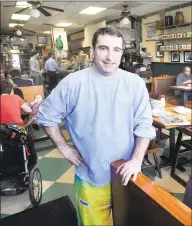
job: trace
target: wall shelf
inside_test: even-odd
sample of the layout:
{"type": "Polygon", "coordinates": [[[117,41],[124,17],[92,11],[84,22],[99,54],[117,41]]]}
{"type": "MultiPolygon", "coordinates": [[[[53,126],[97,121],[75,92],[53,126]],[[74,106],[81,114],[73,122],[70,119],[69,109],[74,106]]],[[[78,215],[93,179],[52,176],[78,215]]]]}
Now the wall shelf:
{"type": "Polygon", "coordinates": [[[167,26],[156,28],[156,30],[163,30],[166,29],[164,30],[169,29],[180,27],[183,27],[192,25],[192,22],[188,23],[185,23],[181,25],[175,25],[167,26]]]}
{"type": "Polygon", "coordinates": [[[191,50],[187,49],[189,50],[160,50],[163,52],[191,52],[192,50],[191,48],[191,50]]]}
{"type": "Polygon", "coordinates": [[[156,41],[171,41],[176,40],[174,41],[181,40],[191,40],[191,38],[176,38],[174,39],[159,39],[156,41]]]}

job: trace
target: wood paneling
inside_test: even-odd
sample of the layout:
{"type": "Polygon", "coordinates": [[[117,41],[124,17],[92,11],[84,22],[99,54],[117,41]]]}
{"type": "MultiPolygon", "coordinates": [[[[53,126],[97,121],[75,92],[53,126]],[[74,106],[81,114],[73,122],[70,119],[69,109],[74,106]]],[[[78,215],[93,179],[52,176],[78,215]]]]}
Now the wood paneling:
{"type": "Polygon", "coordinates": [[[139,225],[146,226],[181,226],[185,225],[188,226],[192,224],[191,217],[191,209],[170,194],[163,188],[157,184],[156,184],[144,175],[140,173],[136,181],[130,180],[127,186],[122,186],[121,184],[120,177],[116,173],[117,167],[121,165],[125,160],[118,160],[120,161],[113,162],[111,166],[112,186],[113,219],[114,225],[118,225],[135,226],[139,225]]]}
{"type": "Polygon", "coordinates": [[[30,102],[28,101],[33,101],[35,97],[35,95],[41,95],[43,98],[44,100],[44,89],[43,85],[38,85],[40,86],[31,86],[23,87],[19,87],[22,91],[24,96],[24,100],[30,102]]]}

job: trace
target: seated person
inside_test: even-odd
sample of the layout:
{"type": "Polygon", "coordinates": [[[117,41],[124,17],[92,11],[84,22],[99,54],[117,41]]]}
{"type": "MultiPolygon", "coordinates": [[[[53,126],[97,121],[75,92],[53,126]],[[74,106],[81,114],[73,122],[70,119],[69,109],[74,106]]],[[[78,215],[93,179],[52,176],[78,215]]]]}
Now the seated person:
{"type": "Polygon", "coordinates": [[[24,123],[21,117],[21,111],[22,111],[27,114],[33,113],[31,109],[25,101],[17,95],[14,95],[13,91],[13,87],[11,83],[8,81],[4,79],[5,80],[1,80],[0,85],[0,95],[1,107],[0,111],[1,117],[1,124],[15,124],[19,126],[24,126],[24,123]]]}
{"type": "MultiPolygon", "coordinates": [[[[185,65],[183,72],[178,75],[176,81],[176,85],[178,86],[182,86],[187,84],[191,84],[192,82],[192,76],[190,67],[186,66],[185,65]]],[[[185,102],[191,99],[192,97],[192,93],[190,92],[184,92],[184,102],[185,102]]],[[[175,95],[181,95],[181,92],[177,90],[173,91],[175,92],[175,95]]]]}
{"type": "Polygon", "coordinates": [[[11,70],[10,74],[11,74],[13,81],[18,87],[20,87],[33,86],[33,82],[30,80],[21,78],[21,74],[19,70],[14,69],[12,70],[11,70]]]}
{"type": "Polygon", "coordinates": [[[4,74],[5,79],[9,81],[13,86],[14,94],[20,96],[23,100],[24,96],[23,98],[23,93],[17,86],[13,81],[12,78],[11,73],[10,75],[9,71],[6,70],[4,74]]]}

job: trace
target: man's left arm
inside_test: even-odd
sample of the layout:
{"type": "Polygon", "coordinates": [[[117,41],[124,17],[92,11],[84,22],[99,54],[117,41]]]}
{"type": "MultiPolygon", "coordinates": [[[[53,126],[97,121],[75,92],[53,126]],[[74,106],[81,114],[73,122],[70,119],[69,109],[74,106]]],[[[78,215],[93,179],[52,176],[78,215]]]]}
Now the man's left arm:
{"type": "Polygon", "coordinates": [[[141,170],[141,168],[142,162],[150,141],[152,139],[156,136],[154,127],[152,125],[153,120],[152,115],[148,92],[144,83],[140,82],[140,84],[137,90],[140,90],[140,95],[139,93],[135,94],[135,97],[133,105],[134,111],[134,126],[135,146],[133,154],[131,159],[120,166],[118,168],[116,173],[119,173],[122,178],[122,184],[126,186],[131,176],[133,176],[133,180],[136,180],[138,174],[141,170]]]}

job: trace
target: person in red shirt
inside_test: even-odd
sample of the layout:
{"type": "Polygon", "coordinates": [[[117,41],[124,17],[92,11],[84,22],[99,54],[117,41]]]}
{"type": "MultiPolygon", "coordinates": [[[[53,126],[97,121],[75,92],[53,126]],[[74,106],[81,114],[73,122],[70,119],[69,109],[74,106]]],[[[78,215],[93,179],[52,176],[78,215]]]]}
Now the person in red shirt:
{"type": "Polygon", "coordinates": [[[18,95],[14,95],[13,88],[12,84],[9,81],[5,80],[1,80],[0,87],[0,123],[3,124],[15,124],[19,126],[24,126],[24,123],[21,117],[21,111],[28,114],[33,112],[32,111],[28,104],[20,97],[18,95]]]}

